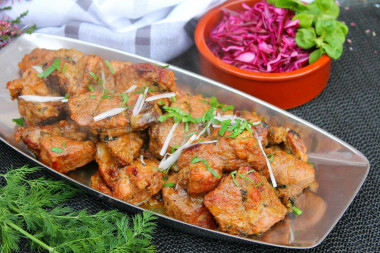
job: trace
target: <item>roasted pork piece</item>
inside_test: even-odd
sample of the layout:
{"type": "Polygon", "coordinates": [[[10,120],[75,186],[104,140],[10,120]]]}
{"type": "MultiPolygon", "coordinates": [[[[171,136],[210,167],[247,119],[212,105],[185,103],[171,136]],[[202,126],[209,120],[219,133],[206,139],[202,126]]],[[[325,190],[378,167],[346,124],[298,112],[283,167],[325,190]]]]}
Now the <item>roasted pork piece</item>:
{"type": "Polygon", "coordinates": [[[170,216],[188,223],[196,225],[203,227],[212,229],[216,228],[216,224],[214,219],[210,212],[206,207],[203,202],[203,196],[197,195],[190,195],[183,186],[181,182],[181,175],[183,172],[178,173],[173,173],[166,182],[166,186],[163,188],[162,193],[164,204],[165,212],[170,216]]]}
{"type": "MultiPolygon", "coordinates": [[[[307,161],[306,147],[301,137],[296,131],[279,126],[269,126],[262,117],[251,111],[234,111],[233,106],[220,103],[215,97],[207,98],[177,89],[174,72],[156,64],[109,61],[97,55],[87,55],[73,49],[49,50],[36,48],[19,63],[21,78],[8,82],[7,87],[13,100],[17,100],[20,113],[24,120],[24,125],[18,128],[15,135],[16,141],[22,141],[45,164],[62,173],[66,173],[95,160],[99,168],[91,178],[91,187],[101,192],[135,205],[154,206],[153,210],[160,208],[160,212],[187,223],[238,235],[254,235],[263,233],[279,221],[283,219],[305,189],[315,186],[315,170],[307,161]]],[[[312,220],[311,214],[306,212],[308,219],[312,220]]]]}
{"type": "Polygon", "coordinates": [[[238,169],[236,173],[225,176],[219,186],[214,190],[208,193],[204,198],[204,204],[210,211],[215,218],[219,225],[221,230],[232,234],[245,235],[249,235],[258,234],[264,232],[276,223],[284,218],[287,212],[286,207],[282,205],[277,196],[275,191],[267,181],[265,177],[248,167],[238,169]]]}

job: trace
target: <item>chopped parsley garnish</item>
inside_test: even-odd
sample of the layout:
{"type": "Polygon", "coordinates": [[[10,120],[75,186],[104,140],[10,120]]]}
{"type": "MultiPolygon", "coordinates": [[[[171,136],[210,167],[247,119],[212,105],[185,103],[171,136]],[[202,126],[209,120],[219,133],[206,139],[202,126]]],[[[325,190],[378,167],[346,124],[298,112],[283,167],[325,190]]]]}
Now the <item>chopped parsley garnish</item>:
{"type": "Polygon", "coordinates": [[[91,84],[90,86],[89,84],[88,89],[93,92],[94,90],[93,86],[91,84]]]}
{"type": "Polygon", "coordinates": [[[187,122],[191,122],[195,123],[198,122],[197,119],[193,118],[190,113],[183,112],[180,108],[176,107],[171,107],[165,106],[162,108],[168,112],[168,114],[162,115],[157,119],[161,122],[163,122],[167,119],[172,117],[175,123],[180,122],[186,123],[187,122]]]}
{"type": "Polygon", "coordinates": [[[122,103],[121,107],[126,107],[126,103],[128,102],[130,98],[129,97],[126,93],[121,93],[123,94],[118,94],[115,96],[120,96],[122,99],[122,103]]]}
{"type": "Polygon", "coordinates": [[[51,151],[58,153],[62,153],[63,151],[61,148],[51,147],[51,151]]]}
{"type": "Polygon", "coordinates": [[[115,74],[115,72],[112,66],[108,60],[105,61],[105,62],[109,69],[112,74],[115,74]]]}
{"type": "Polygon", "coordinates": [[[236,169],[235,171],[231,172],[232,179],[236,186],[239,187],[240,187],[239,183],[237,182],[235,178],[235,174],[237,173],[236,169]]]}
{"type": "Polygon", "coordinates": [[[42,72],[37,75],[37,77],[44,78],[48,77],[54,70],[58,70],[60,69],[61,59],[55,59],[53,63],[46,69],[42,72]]]}
{"type": "Polygon", "coordinates": [[[171,148],[171,153],[173,153],[182,145],[173,145],[171,148]]]}
{"type": "Polygon", "coordinates": [[[99,79],[98,78],[95,74],[96,73],[90,72],[88,73],[95,81],[99,79]]]}
{"type": "Polygon", "coordinates": [[[92,99],[96,97],[92,94],[90,94],[90,98],[92,98],[92,99]]]}
{"type": "Polygon", "coordinates": [[[18,125],[22,127],[24,126],[24,121],[26,120],[22,117],[20,118],[18,118],[12,119],[12,122],[14,122],[18,125]]]}
{"type": "MultiPolygon", "coordinates": [[[[264,182],[260,182],[256,184],[253,180],[253,179],[250,178],[245,176],[246,174],[250,173],[248,172],[246,173],[245,174],[245,175],[240,174],[241,173],[237,174],[240,178],[248,180],[255,186],[253,187],[257,187],[259,186],[264,182]]],[[[253,171],[249,171],[251,172],[253,171]]]]}
{"type": "Polygon", "coordinates": [[[293,212],[297,215],[301,215],[302,214],[302,210],[301,210],[295,206],[292,207],[293,212]]]}
{"type": "Polygon", "coordinates": [[[210,105],[215,108],[218,108],[222,110],[222,111],[233,110],[234,108],[234,106],[232,105],[226,105],[222,103],[219,103],[216,97],[212,96],[214,97],[211,97],[209,101],[203,100],[202,101],[209,104],[210,105]]]}
{"type": "Polygon", "coordinates": [[[61,72],[64,74],[66,71],[66,65],[63,65],[61,72]]]}
{"type": "Polygon", "coordinates": [[[141,89],[139,90],[134,91],[135,94],[144,93],[146,88],[148,88],[148,92],[155,92],[156,90],[150,88],[143,86],[145,87],[141,87],[141,89]]]}
{"type": "Polygon", "coordinates": [[[312,162],[308,161],[307,162],[307,163],[314,167],[314,164],[312,162]]]}
{"type": "Polygon", "coordinates": [[[175,188],[175,183],[171,182],[169,183],[164,183],[164,187],[171,187],[175,188]]]}
{"type": "Polygon", "coordinates": [[[177,100],[176,96],[173,96],[172,99],[173,102],[176,102],[177,100]]]}
{"type": "Polygon", "coordinates": [[[196,130],[195,132],[191,132],[191,133],[185,135],[185,137],[188,137],[197,133],[196,130]]]}
{"type": "Polygon", "coordinates": [[[161,100],[159,100],[158,103],[160,105],[164,105],[164,102],[161,100]]]}
{"type": "Polygon", "coordinates": [[[105,98],[109,99],[113,99],[113,97],[106,94],[105,94],[100,97],[103,99],[107,99],[105,98]]]}
{"type": "Polygon", "coordinates": [[[211,169],[208,163],[205,159],[201,158],[199,158],[196,156],[194,156],[191,161],[192,164],[200,162],[203,162],[208,170],[209,170],[211,174],[217,178],[221,178],[220,177],[212,168],[211,169]]]}
{"type": "Polygon", "coordinates": [[[273,161],[274,155],[271,153],[267,154],[266,156],[269,160],[270,163],[274,162],[273,161]]]}
{"type": "Polygon", "coordinates": [[[68,99],[69,95],[66,93],[64,97],[66,99],[68,99]]]}
{"type": "Polygon", "coordinates": [[[65,148],[66,146],[66,142],[63,142],[62,146],[65,148]]]}

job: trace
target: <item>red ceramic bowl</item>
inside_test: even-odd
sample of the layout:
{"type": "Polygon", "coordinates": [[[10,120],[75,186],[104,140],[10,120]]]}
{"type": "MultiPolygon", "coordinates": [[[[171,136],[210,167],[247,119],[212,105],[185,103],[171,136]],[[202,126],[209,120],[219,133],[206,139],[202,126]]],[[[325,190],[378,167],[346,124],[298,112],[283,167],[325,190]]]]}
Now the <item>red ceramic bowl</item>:
{"type": "Polygon", "coordinates": [[[201,73],[205,76],[245,92],[284,109],[292,108],[303,104],[313,99],[323,90],[327,83],[329,78],[331,66],[331,58],[326,55],[323,56],[315,62],[303,68],[294,71],[282,73],[262,73],[245,70],[238,68],[224,62],[212,53],[206,44],[206,40],[211,30],[219,21],[222,15],[221,9],[225,8],[234,10],[241,9],[243,1],[250,6],[261,0],[238,0],[236,1],[228,1],[206,13],[200,20],[195,31],[195,42],[200,54],[201,73]]]}

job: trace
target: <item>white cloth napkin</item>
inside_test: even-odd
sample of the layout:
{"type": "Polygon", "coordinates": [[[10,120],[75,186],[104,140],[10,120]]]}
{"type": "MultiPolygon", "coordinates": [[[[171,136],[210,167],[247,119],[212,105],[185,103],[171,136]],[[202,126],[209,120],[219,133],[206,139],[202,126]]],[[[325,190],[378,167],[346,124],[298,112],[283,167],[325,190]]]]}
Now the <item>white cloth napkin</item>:
{"type": "MultiPolygon", "coordinates": [[[[13,1],[12,10],[3,13],[14,19],[22,13],[28,10],[28,15],[22,19],[22,24],[37,24],[37,32],[65,36],[103,45],[133,53],[164,62],[174,58],[187,50],[193,43],[192,35],[197,19],[209,9],[225,1],[226,0],[92,0],[34,0],[32,1],[13,1]]],[[[0,7],[5,7],[5,1],[1,1],[0,7]]]]}

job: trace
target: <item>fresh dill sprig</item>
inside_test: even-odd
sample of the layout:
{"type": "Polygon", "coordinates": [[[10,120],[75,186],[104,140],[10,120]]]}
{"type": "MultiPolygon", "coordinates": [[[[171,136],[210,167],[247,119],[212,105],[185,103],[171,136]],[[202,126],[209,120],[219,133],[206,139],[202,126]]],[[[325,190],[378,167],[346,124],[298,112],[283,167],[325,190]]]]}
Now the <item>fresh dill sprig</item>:
{"type": "Polygon", "coordinates": [[[115,210],[109,211],[101,211],[91,215],[86,210],[76,211],[64,204],[75,196],[80,191],[69,184],[41,177],[36,179],[26,179],[28,175],[38,170],[38,168],[29,168],[25,166],[19,169],[11,170],[5,174],[0,174],[0,178],[5,179],[6,185],[0,188],[0,251],[5,253],[19,250],[18,246],[21,238],[28,238],[33,250],[46,250],[50,252],[154,252],[155,248],[151,241],[151,234],[155,228],[154,217],[149,211],[137,215],[131,219],[124,214],[115,210]]]}

